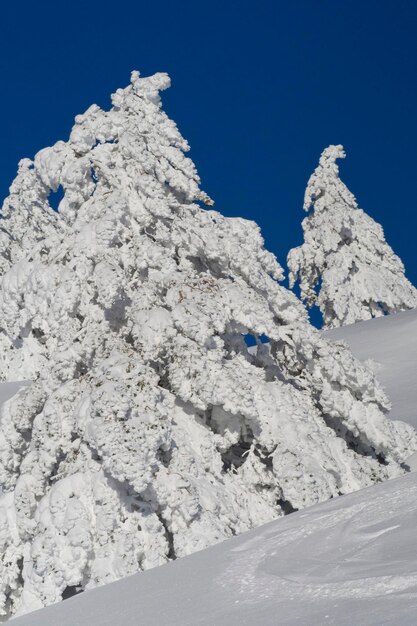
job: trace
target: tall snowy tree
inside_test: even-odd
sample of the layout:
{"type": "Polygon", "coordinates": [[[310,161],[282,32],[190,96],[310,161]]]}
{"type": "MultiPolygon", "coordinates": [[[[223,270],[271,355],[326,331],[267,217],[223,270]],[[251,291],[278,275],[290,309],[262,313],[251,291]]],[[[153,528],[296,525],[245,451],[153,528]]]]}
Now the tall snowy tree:
{"type": "Polygon", "coordinates": [[[410,426],[386,418],[389,402],[371,372],[358,362],[343,344],[329,344],[309,325],[304,307],[292,293],[278,284],[283,274],[274,256],[266,251],[258,227],[252,221],[228,219],[198,203],[212,204],[201,190],[193,162],[184,155],[189,146],[161,109],[159,91],[170,86],[165,73],[142,79],[136,71],[128,88],[114,93],[110,112],[93,106],[77,118],[69,140],[40,152],[32,162],[25,161],[12,189],[13,203],[8,199],[10,248],[20,241],[20,252],[14,251],[1,281],[0,308],[3,380],[16,380],[24,371],[29,383],[2,408],[0,429],[0,603],[4,614],[22,613],[57,601],[77,589],[88,589],[190,553],[294,510],[402,473],[404,459],[417,448],[417,435],[410,426]],[[29,238],[23,233],[33,199],[35,217],[42,223],[43,237],[29,238]],[[57,215],[51,215],[47,194],[62,185],[64,193],[57,215]],[[259,345],[256,355],[249,352],[244,338],[268,335],[270,347],[259,345]],[[42,205],[38,201],[40,180],[42,205]]]}
{"type": "Polygon", "coordinates": [[[336,327],[417,307],[417,291],[404,275],[404,266],[385,240],[382,227],[357,206],[356,199],[339,178],[339,170],[336,160],[345,157],[343,146],[330,146],[323,151],[317,168],[310,178],[305,194],[304,211],[311,211],[302,223],[304,234],[304,244],[290,251],[288,257],[291,288],[299,280],[302,297],[309,307],[318,305],[323,316],[324,328],[336,327]]]}

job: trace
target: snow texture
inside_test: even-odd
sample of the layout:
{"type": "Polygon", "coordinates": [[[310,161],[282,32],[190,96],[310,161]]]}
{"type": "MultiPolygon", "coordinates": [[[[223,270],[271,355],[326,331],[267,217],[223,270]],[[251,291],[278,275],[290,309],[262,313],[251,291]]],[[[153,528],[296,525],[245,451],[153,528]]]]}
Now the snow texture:
{"type": "Polygon", "coordinates": [[[404,275],[404,266],[385,240],[382,227],[363,211],[359,209],[355,198],[340,179],[337,159],[345,157],[344,147],[332,145],[323,151],[317,168],[310,178],[305,194],[304,210],[311,213],[303,220],[304,244],[289,251],[290,287],[299,281],[302,299],[310,306],[318,305],[322,314],[324,328],[337,327],[417,307],[417,291],[404,275]]]}
{"type": "Polygon", "coordinates": [[[415,626],[417,606],[417,560],[415,548],[417,517],[417,473],[413,473],[285,517],[184,559],[89,592],[13,621],[14,626],[153,626],[320,626],[415,626]]]}
{"type": "Polygon", "coordinates": [[[345,340],[355,356],[366,363],[374,372],[386,391],[392,405],[389,415],[391,419],[403,420],[417,428],[417,367],[416,363],[417,347],[417,308],[394,316],[388,316],[374,320],[370,320],[345,327],[333,329],[325,332],[324,336],[331,341],[345,340]]]}
{"type": "Polygon", "coordinates": [[[403,460],[417,448],[416,432],[409,425],[388,420],[389,401],[371,370],[354,358],[344,343],[329,344],[308,322],[305,309],[293,294],[278,283],[283,274],[274,256],[266,251],[257,225],[241,219],[228,219],[198,203],[213,204],[201,190],[193,162],[184,155],[189,146],[161,109],[159,92],[170,85],[165,73],[142,79],[134,71],[130,86],[113,94],[111,111],[106,112],[94,105],[76,119],[70,138],[38,153],[33,162],[24,161],[5,206],[4,247],[0,299],[2,377],[6,382],[25,378],[30,382],[2,405],[0,420],[0,606],[4,615],[21,614],[55,602],[70,595],[182,557],[292,511],[403,473],[403,460]],[[270,347],[249,354],[245,341],[245,335],[269,337],[270,347]],[[56,213],[49,205],[48,194],[62,187],[64,196],[56,213]]]}
{"type": "MultiPolygon", "coordinates": [[[[285,625],[374,626],[414,626],[417,607],[417,564],[415,546],[415,530],[417,522],[417,472],[313,507],[278,520],[219,545],[168,565],[80,595],[72,599],[16,620],[16,626],[127,626],[154,626],[206,626],[285,625]]],[[[417,372],[415,351],[417,311],[411,311],[330,331],[325,335],[345,339],[364,360],[378,358],[379,371],[390,394],[400,386],[405,401],[395,409],[397,417],[404,417],[403,411],[416,406],[416,386],[412,377],[405,376],[404,362],[412,372],[417,372]],[[404,342],[407,335],[411,348],[404,342]]]]}

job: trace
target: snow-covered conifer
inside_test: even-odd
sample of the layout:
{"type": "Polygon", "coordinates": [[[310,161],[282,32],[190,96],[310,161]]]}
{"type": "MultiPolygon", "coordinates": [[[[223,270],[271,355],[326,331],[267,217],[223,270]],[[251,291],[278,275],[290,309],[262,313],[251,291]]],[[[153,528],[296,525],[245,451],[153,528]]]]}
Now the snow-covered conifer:
{"type": "MultiPolygon", "coordinates": [[[[57,216],[42,225],[45,235],[29,242],[19,235],[22,249],[2,278],[0,296],[3,354],[1,365],[3,380],[16,380],[23,371],[30,382],[2,408],[0,434],[0,603],[4,614],[20,613],[55,602],[75,589],[87,589],[190,553],[265,522],[286,512],[353,490],[402,472],[401,462],[417,447],[416,433],[410,426],[387,419],[388,400],[369,370],[359,363],[342,343],[329,344],[309,325],[304,307],[294,295],[278,283],[283,274],[274,256],[265,250],[258,226],[250,221],[228,218],[197,203],[212,204],[201,190],[193,162],[183,154],[189,146],[161,109],[159,91],[170,85],[165,73],[142,79],[136,71],[129,86],[114,93],[110,112],[93,106],[77,118],[69,140],[44,150],[24,166],[36,182],[43,180],[43,198],[60,184],[65,192],[57,216]],[[256,354],[249,352],[244,338],[267,335],[271,347],[259,346],[256,354]]],[[[25,201],[14,204],[10,223],[20,232],[30,206],[31,189],[26,177],[18,177],[12,190],[25,201]]]]}
{"type": "Polygon", "coordinates": [[[382,227],[357,206],[356,199],[339,178],[339,170],[336,160],[345,157],[343,146],[330,146],[323,151],[317,168],[310,178],[305,194],[304,211],[313,209],[303,221],[304,244],[291,250],[288,256],[291,288],[299,280],[302,297],[310,308],[317,303],[323,316],[324,328],[336,327],[417,307],[417,291],[404,275],[404,265],[385,240],[382,227]]]}

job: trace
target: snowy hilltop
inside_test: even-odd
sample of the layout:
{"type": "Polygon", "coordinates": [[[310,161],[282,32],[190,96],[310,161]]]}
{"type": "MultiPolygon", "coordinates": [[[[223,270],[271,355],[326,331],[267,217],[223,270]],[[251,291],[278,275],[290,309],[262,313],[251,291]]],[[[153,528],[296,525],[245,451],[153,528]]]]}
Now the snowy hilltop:
{"type": "Polygon", "coordinates": [[[411,426],[388,419],[389,401],[371,371],[356,359],[343,342],[329,343],[308,322],[306,311],[295,295],[278,283],[284,275],[274,256],[265,250],[259,228],[252,222],[227,218],[209,208],[213,203],[201,189],[193,162],[183,154],[189,149],[174,123],[162,112],[159,92],[170,85],[165,73],[142,79],[136,71],[129,86],[114,93],[108,113],[94,105],[76,119],[69,139],[39,152],[33,161],[23,160],[2,212],[0,316],[1,377],[5,381],[28,380],[2,407],[0,429],[0,607],[5,616],[40,608],[78,591],[94,587],[184,556],[292,511],[404,473],[404,461],[417,447],[417,434],[411,426]],[[267,337],[270,345],[249,353],[246,336],[267,337]],[[50,206],[51,195],[61,187],[64,195],[56,213],[50,206]]]}
{"type": "Polygon", "coordinates": [[[363,211],[359,209],[355,198],[340,179],[337,159],[345,158],[343,146],[330,146],[322,152],[319,165],[311,176],[305,193],[304,210],[311,211],[302,224],[305,240],[303,245],[290,251],[288,258],[291,287],[299,279],[302,298],[311,307],[317,303],[322,314],[325,328],[337,327],[417,307],[417,290],[404,276],[404,266],[385,240],[382,227],[363,211]]]}

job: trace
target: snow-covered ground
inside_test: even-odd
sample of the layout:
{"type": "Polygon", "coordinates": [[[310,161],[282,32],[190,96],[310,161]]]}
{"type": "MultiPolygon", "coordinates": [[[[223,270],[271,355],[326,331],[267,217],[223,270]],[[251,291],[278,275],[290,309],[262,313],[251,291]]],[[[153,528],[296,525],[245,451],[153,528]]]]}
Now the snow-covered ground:
{"type": "Polygon", "coordinates": [[[21,388],[27,384],[24,382],[9,382],[5,383],[0,383],[0,405],[1,405],[8,400],[14,396],[19,390],[21,388]]]}
{"type": "Polygon", "coordinates": [[[379,318],[328,331],[325,334],[328,339],[344,339],[349,345],[354,354],[361,360],[371,359],[377,363],[371,365],[379,379],[383,383],[392,403],[392,409],[390,414],[393,419],[401,419],[417,427],[417,309],[398,314],[379,318]]]}
{"type": "Polygon", "coordinates": [[[413,474],[348,495],[288,516],[203,551],[169,564],[86,593],[13,621],[18,626],[230,626],[286,624],[313,626],[321,624],[354,625],[415,625],[417,612],[417,564],[416,537],[417,515],[417,474],[413,474]]]}
{"type": "MultiPolygon", "coordinates": [[[[295,513],[191,556],[83,594],[13,621],[18,626],[196,626],[201,625],[220,626],[289,624],[310,626],[319,624],[398,626],[415,625],[417,621],[417,472],[295,513]]],[[[379,362],[378,373],[393,402],[393,417],[405,419],[416,425],[417,375],[417,310],[328,332],[328,337],[345,339],[358,357],[379,362]]]]}

